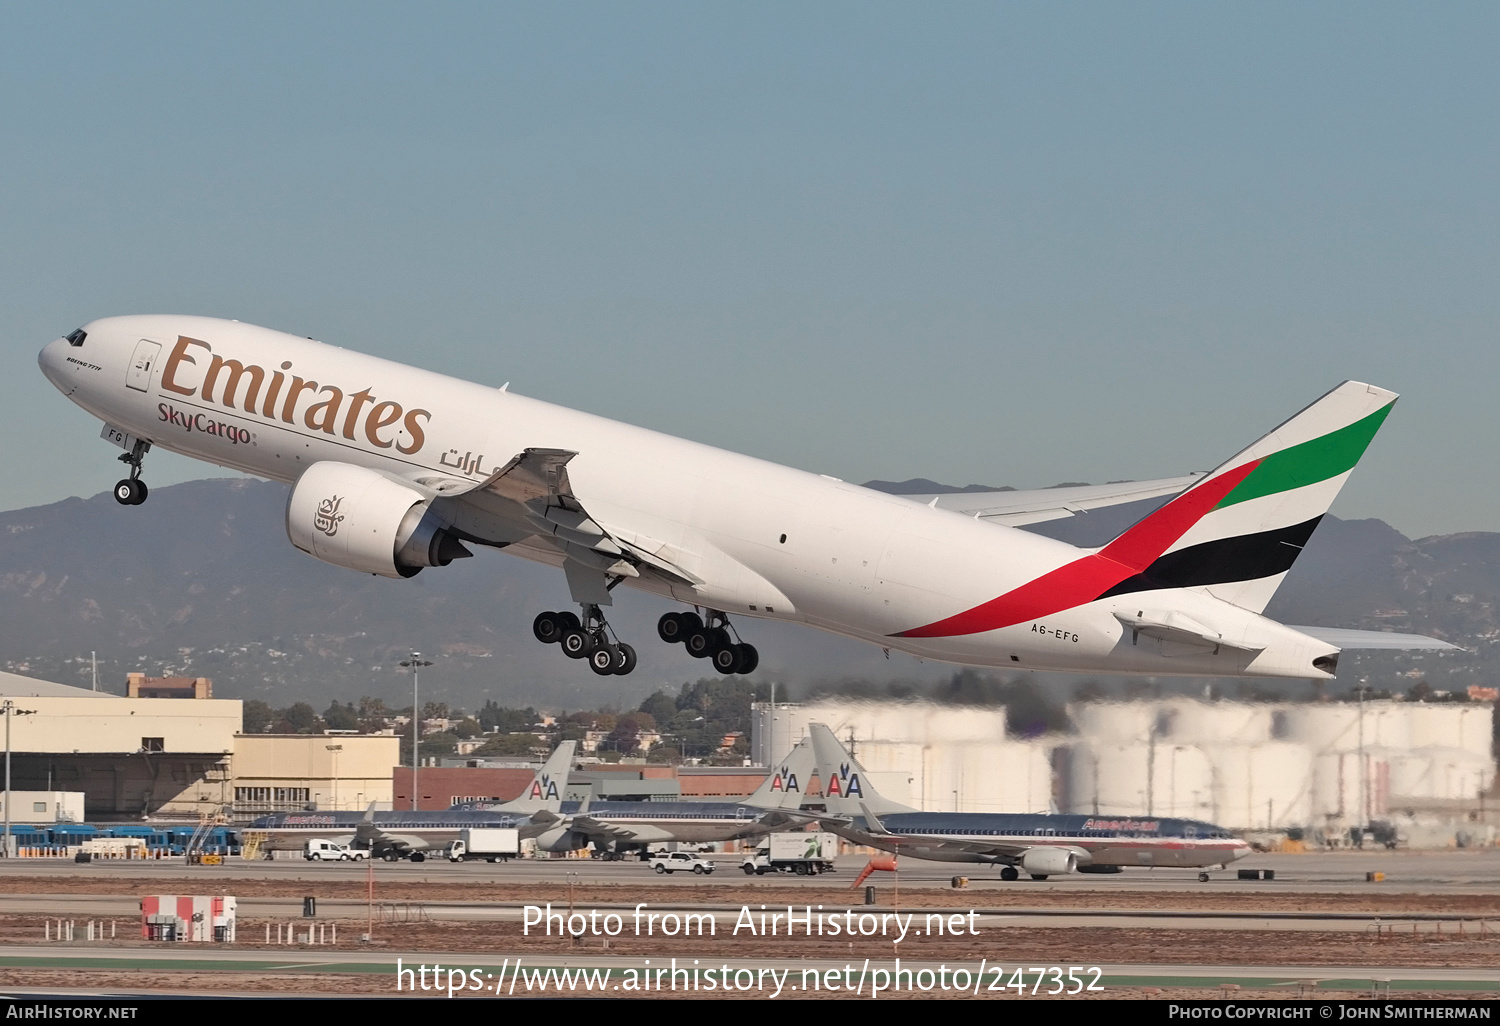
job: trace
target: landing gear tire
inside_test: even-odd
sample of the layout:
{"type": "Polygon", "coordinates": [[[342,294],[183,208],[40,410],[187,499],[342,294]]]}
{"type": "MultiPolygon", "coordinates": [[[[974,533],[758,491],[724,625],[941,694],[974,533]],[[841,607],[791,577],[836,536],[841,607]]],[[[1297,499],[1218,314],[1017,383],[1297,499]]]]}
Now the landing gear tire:
{"type": "Polygon", "coordinates": [[[673,644],[682,642],[685,637],[685,632],[681,614],[670,612],[663,615],[658,622],[657,628],[660,639],[666,643],[673,644]]]}
{"type": "Polygon", "coordinates": [[[715,643],[714,632],[710,629],[699,627],[686,635],[684,645],[689,655],[695,658],[708,658],[714,653],[715,643]]]}
{"type": "Polygon", "coordinates": [[[144,482],[136,478],[128,478],[118,482],[114,489],[114,496],[117,502],[123,505],[139,505],[145,501],[149,494],[149,490],[144,482]]]}
{"type": "Polygon", "coordinates": [[[560,646],[564,654],[569,658],[580,659],[590,656],[596,647],[594,638],[580,628],[576,627],[564,631],[560,640],[560,646]]]}
{"type": "Polygon", "coordinates": [[[620,657],[614,668],[613,673],[617,675],[629,675],[637,666],[637,656],[633,647],[627,643],[620,642],[616,647],[620,657]]]}
{"type": "Polygon", "coordinates": [[[114,490],[116,501],[123,505],[138,505],[146,501],[150,490],[140,478],[144,456],[151,447],[150,443],[143,440],[137,440],[131,451],[118,457],[119,461],[127,464],[130,468],[129,477],[117,483],[114,490]]]}
{"type": "Polygon", "coordinates": [[[728,645],[714,649],[711,658],[713,666],[719,673],[727,675],[737,673],[742,659],[738,646],[728,645]]]}
{"type": "Polygon", "coordinates": [[[539,614],[535,619],[533,625],[533,634],[539,642],[546,644],[558,643],[561,639],[564,632],[564,626],[558,613],[548,611],[539,614]]]}
{"type": "Polygon", "coordinates": [[[740,651],[741,655],[740,664],[736,672],[743,675],[753,673],[758,666],[759,659],[757,649],[752,645],[745,643],[736,646],[740,651]]]}
{"type": "Polygon", "coordinates": [[[1036,874],[1034,873],[1029,875],[1032,880],[1040,881],[1044,881],[1049,878],[1047,874],[1036,874]]]}
{"type": "Polygon", "coordinates": [[[1014,866],[1005,866],[1000,873],[1001,879],[1008,882],[1019,880],[1019,872],[1014,866]]]}
{"type": "Polygon", "coordinates": [[[598,675],[613,675],[616,671],[616,664],[623,661],[623,655],[615,645],[604,644],[596,646],[588,656],[591,669],[598,675]]]}
{"type": "Polygon", "coordinates": [[[1208,883],[1210,879],[1209,873],[1205,872],[1200,872],[1198,875],[1199,882],[1208,883]]]}

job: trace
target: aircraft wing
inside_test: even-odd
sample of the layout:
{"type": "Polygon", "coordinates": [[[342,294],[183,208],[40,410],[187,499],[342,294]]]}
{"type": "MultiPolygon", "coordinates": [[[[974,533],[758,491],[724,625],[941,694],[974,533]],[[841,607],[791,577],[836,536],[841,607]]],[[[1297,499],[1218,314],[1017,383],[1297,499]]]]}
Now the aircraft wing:
{"type": "Polygon", "coordinates": [[[573,490],[566,465],[578,454],[570,449],[527,448],[481,482],[461,482],[461,486],[448,487],[453,478],[423,478],[414,482],[433,490],[441,504],[473,507],[483,518],[497,519],[513,527],[520,536],[538,538],[558,551],[566,562],[614,577],[640,577],[643,573],[690,586],[702,583],[701,579],[659,554],[663,544],[617,525],[607,525],[594,518],[573,490]]]}
{"type": "Polygon", "coordinates": [[[570,829],[587,836],[591,839],[598,838],[610,841],[632,841],[636,836],[636,832],[628,828],[606,822],[587,815],[577,815],[572,817],[569,825],[570,829]]]}
{"type": "Polygon", "coordinates": [[[986,521],[1009,526],[1018,526],[1066,518],[1093,510],[1141,500],[1176,495],[1200,479],[1201,473],[1174,478],[1100,485],[1073,486],[1031,490],[947,493],[904,496],[912,500],[941,509],[964,513],[986,521]]]}
{"type": "Polygon", "coordinates": [[[1290,628],[1345,650],[1407,650],[1462,651],[1461,647],[1436,638],[1414,634],[1307,626],[1294,626],[1290,628]]]}

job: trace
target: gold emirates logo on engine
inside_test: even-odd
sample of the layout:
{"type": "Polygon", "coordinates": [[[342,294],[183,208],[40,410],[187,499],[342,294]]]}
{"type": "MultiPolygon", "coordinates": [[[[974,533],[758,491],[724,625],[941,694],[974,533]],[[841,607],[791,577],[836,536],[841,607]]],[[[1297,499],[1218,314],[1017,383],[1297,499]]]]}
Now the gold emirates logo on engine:
{"type": "Polygon", "coordinates": [[[425,445],[424,424],[431,419],[431,412],[420,409],[404,410],[400,403],[379,400],[368,388],[347,395],[344,389],[284,373],[293,369],[289,360],[268,376],[262,367],[219,357],[205,341],[180,336],[162,370],[161,385],[164,390],[185,396],[196,396],[232,409],[239,405],[248,413],[290,424],[296,424],[299,398],[317,399],[300,412],[304,426],[356,442],[359,431],[370,444],[381,449],[394,448],[406,456],[417,452],[425,445]],[[197,356],[210,358],[199,386],[187,387],[176,380],[183,365],[201,366],[192,350],[196,347],[205,351],[197,356]],[[403,428],[408,439],[400,439],[403,428]]]}

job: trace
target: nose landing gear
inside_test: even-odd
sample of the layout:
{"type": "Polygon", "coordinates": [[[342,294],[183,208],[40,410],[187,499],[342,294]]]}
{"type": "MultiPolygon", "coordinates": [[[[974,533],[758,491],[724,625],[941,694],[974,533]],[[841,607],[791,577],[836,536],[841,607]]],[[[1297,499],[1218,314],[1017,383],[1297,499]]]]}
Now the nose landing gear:
{"type": "Polygon", "coordinates": [[[598,675],[628,675],[637,665],[636,651],[629,644],[619,641],[597,605],[584,604],[582,619],[571,612],[543,612],[536,617],[533,626],[534,636],[543,643],[557,643],[566,657],[578,659],[587,659],[591,669],[598,675]]]}
{"type": "Polygon", "coordinates": [[[118,482],[114,488],[114,496],[117,502],[123,505],[138,505],[147,500],[149,490],[146,484],[140,477],[144,455],[150,448],[150,443],[142,440],[137,440],[131,451],[118,457],[120,461],[128,464],[130,468],[129,477],[118,482]]]}
{"type": "Polygon", "coordinates": [[[754,646],[742,642],[725,613],[709,609],[707,623],[695,612],[663,614],[658,623],[658,637],[669,643],[682,643],[691,656],[711,659],[716,670],[722,674],[749,674],[758,667],[758,653],[754,646]]]}

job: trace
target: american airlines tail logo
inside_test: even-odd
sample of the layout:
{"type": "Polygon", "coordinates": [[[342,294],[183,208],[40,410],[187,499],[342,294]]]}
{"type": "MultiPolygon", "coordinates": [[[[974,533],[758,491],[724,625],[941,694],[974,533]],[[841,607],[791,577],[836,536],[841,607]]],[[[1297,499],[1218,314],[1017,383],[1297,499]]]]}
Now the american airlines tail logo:
{"type": "Polygon", "coordinates": [[[770,788],[772,792],[780,791],[785,792],[800,792],[799,786],[796,775],[785,767],[781,767],[773,776],[770,788]]]}
{"type": "Polygon", "coordinates": [[[555,783],[550,777],[544,775],[533,780],[528,796],[530,799],[547,800],[560,799],[555,783]]]}
{"type": "Polygon", "coordinates": [[[316,529],[330,537],[335,536],[339,525],[346,517],[338,511],[344,497],[332,496],[319,502],[314,518],[314,525],[316,529]]]}
{"type": "Polygon", "coordinates": [[[829,780],[825,795],[827,797],[864,797],[858,773],[852,772],[849,764],[845,763],[840,765],[838,772],[829,774],[829,780]]]}

